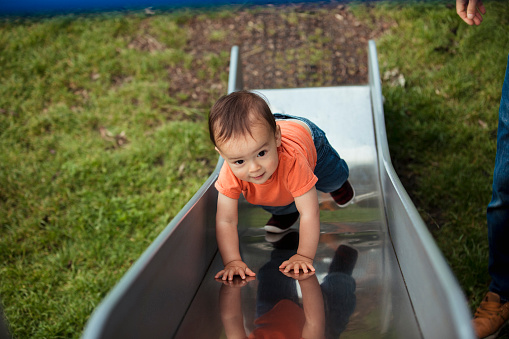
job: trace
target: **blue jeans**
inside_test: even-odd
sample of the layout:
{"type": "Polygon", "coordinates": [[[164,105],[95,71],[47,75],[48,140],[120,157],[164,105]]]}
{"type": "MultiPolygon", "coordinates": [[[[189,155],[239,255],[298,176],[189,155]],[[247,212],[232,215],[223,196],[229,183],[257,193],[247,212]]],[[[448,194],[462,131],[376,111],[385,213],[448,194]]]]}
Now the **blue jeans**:
{"type": "MultiPolygon", "coordinates": [[[[315,186],[317,190],[327,193],[332,192],[338,189],[345,183],[349,176],[349,169],[347,164],[339,155],[335,149],[331,146],[326,137],[325,132],[308,119],[300,117],[277,113],[273,115],[277,120],[292,119],[296,119],[306,123],[309,127],[311,131],[313,140],[317,154],[317,163],[313,173],[319,178],[315,186]]],[[[272,214],[281,215],[292,213],[298,211],[294,202],[286,206],[260,206],[272,214]]]]}
{"type": "Polygon", "coordinates": [[[496,156],[493,183],[493,188],[492,199],[488,206],[487,211],[489,250],[489,272],[492,278],[490,290],[500,295],[502,299],[509,301],[509,56],[505,75],[499,111],[499,118],[496,156]]]}

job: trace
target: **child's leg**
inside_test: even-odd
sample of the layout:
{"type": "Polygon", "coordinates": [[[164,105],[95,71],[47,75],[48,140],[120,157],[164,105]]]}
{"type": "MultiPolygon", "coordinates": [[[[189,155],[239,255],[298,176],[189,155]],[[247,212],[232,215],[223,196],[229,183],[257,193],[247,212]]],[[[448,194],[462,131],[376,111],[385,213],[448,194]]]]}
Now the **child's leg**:
{"type": "Polygon", "coordinates": [[[348,164],[341,158],[337,152],[329,143],[324,134],[319,142],[315,142],[317,149],[318,158],[316,167],[314,172],[318,179],[316,186],[317,189],[326,193],[330,193],[332,197],[339,207],[345,207],[352,203],[355,196],[355,192],[352,186],[348,180],[349,172],[348,164]]]}
{"type": "Polygon", "coordinates": [[[294,249],[285,249],[287,250],[275,249],[271,254],[271,260],[268,262],[259,270],[257,278],[258,282],[257,298],[256,317],[258,318],[270,310],[280,301],[284,299],[290,300],[298,304],[299,300],[297,293],[296,282],[295,280],[282,274],[279,270],[279,265],[285,260],[295,253],[298,242],[298,238],[294,249]]]}
{"type": "Polygon", "coordinates": [[[346,183],[349,176],[349,169],[346,163],[339,155],[333,147],[328,142],[326,138],[322,143],[320,150],[317,149],[318,157],[317,163],[314,172],[318,179],[316,185],[316,189],[326,193],[329,193],[339,189],[346,183]]]}
{"type": "Polygon", "coordinates": [[[265,210],[271,213],[272,217],[268,221],[264,227],[267,232],[276,233],[280,233],[284,232],[290,228],[297,220],[299,216],[299,212],[298,212],[294,202],[289,205],[285,206],[260,206],[265,210]]]}
{"type": "Polygon", "coordinates": [[[355,249],[345,245],[341,245],[337,249],[332,262],[329,268],[329,274],[325,277],[321,286],[323,294],[326,311],[326,338],[338,338],[340,334],[344,331],[348,323],[350,317],[354,311],[356,306],[356,298],[355,294],[356,284],[355,280],[351,275],[357,261],[358,253],[355,249]]]}

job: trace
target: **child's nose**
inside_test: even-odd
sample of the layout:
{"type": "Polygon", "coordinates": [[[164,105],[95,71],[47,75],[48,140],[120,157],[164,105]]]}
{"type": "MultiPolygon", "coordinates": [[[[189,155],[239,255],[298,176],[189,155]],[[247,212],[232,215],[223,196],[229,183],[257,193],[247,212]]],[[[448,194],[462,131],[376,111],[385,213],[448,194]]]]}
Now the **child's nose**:
{"type": "Polygon", "coordinates": [[[250,170],[251,172],[255,172],[259,170],[261,168],[260,164],[256,161],[254,161],[251,163],[250,170]]]}

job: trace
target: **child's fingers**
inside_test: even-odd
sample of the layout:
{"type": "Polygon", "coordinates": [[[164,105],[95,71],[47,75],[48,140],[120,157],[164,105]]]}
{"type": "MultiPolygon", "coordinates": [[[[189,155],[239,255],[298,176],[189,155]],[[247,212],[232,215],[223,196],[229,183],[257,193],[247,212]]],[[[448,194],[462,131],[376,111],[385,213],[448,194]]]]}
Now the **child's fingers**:
{"type": "Polygon", "coordinates": [[[242,279],[245,279],[245,275],[244,270],[245,269],[237,267],[232,269],[231,269],[229,273],[229,280],[232,281],[235,275],[239,275],[242,279]]]}
{"type": "Polygon", "coordinates": [[[224,269],[220,271],[215,275],[216,280],[217,279],[221,277],[224,276],[225,271],[224,269]]]}
{"type": "Polygon", "coordinates": [[[301,268],[304,273],[308,273],[308,264],[305,262],[295,265],[294,272],[298,274],[300,271],[301,268]]]}
{"type": "Polygon", "coordinates": [[[285,268],[289,263],[289,261],[287,260],[283,262],[279,267],[281,269],[285,268]]]}
{"type": "Polygon", "coordinates": [[[313,265],[308,263],[309,264],[307,264],[309,269],[311,270],[309,271],[315,272],[315,267],[314,269],[313,265]]]}
{"type": "Polygon", "coordinates": [[[226,268],[222,270],[215,275],[216,280],[217,279],[221,277],[223,281],[232,281],[235,275],[239,275],[243,280],[246,279],[247,276],[252,277],[256,276],[256,275],[252,270],[247,267],[229,267],[231,268],[226,268]]]}
{"type": "Polygon", "coordinates": [[[228,276],[228,280],[231,281],[232,281],[235,274],[235,270],[229,270],[228,276]]]}
{"type": "Polygon", "coordinates": [[[251,269],[247,268],[246,269],[246,274],[251,277],[257,276],[256,275],[251,269]]]}
{"type": "Polygon", "coordinates": [[[227,280],[232,280],[230,273],[231,272],[225,272],[225,274],[224,274],[222,279],[226,281],[227,280]]]}
{"type": "Polygon", "coordinates": [[[231,270],[228,269],[227,271],[225,268],[222,278],[223,281],[230,280],[232,280],[232,278],[230,278],[231,274],[231,270]]]}
{"type": "MultiPolygon", "coordinates": [[[[295,273],[295,269],[296,265],[295,263],[290,263],[286,266],[285,271],[285,272],[289,272],[293,269],[295,273]]],[[[298,274],[298,270],[297,268],[297,272],[298,274]]]]}
{"type": "Polygon", "coordinates": [[[312,264],[311,264],[307,262],[295,262],[297,263],[289,262],[285,261],[284,263],[280,265],[279,269],[284,269],[284,273],[287,273],[293,270],[294,273],[297,274],[302,270],[304,273],[315,272],[315,269],[312,264]]]}

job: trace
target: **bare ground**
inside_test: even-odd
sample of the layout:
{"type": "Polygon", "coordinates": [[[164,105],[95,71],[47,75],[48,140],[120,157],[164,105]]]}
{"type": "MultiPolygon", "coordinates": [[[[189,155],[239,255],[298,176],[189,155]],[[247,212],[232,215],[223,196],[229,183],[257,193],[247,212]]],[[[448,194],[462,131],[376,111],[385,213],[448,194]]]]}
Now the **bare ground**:
{"type": "Polygon", "coordinates": [[[375,39],[392,25],[386,22],[375,22],[375,18],[368,22],[360,21],[353,15],[348,6],[343,4],[328,3],[307,5],[268,6],[259,8],[239,8],[230,15],[214,18],[196,15],[182,25],[188,31],[189,37],[185,51],[194,57],[190,67],[178,66],[169,68],[170,86],[170,95],[178,97],[178,93],[192,93],[191,99],[182,94],[183,100],[198,102],[198,106],[205,108],[221,95],[226,94],[226,78],[218,71],[214,71],[214,66],[223,71],[228,70],[229,54],[232,45],[240,46],[243,74],[244,89],[269,88],[288,88],[361,84],[367,82],[367,50],[368,40],[375,39]],[[221,64],[215,65],[218,57],[221,64]]]}

